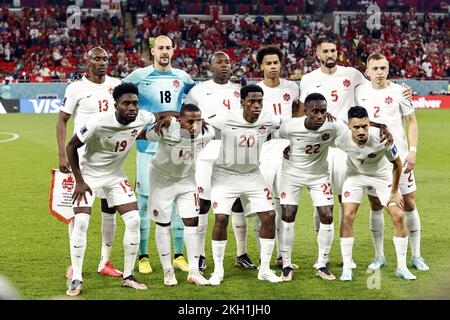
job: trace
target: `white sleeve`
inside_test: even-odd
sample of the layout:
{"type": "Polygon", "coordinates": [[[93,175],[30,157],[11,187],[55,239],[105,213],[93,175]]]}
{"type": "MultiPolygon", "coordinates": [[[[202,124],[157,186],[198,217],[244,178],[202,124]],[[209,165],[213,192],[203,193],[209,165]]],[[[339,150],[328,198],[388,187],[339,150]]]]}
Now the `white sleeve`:
{"type": "Polygon", "coordinates": [[[61,105],[60,110],[68,114],[73,114],[74,111],[78,104],[79,100],[77,93],[78,93],[76,86],[76,85],[78,81],[75,81],[67,86],[66,89],[63,101],[61,105]]]}
{"type": "Polygon", "coordinates": [[[354,79],[355,87],[356,87],[363,84],[368,81],[360,71],[354,68],[353,67],[354,72],[353,81],[354,79]]]}
{"type": "Polygon", "coordinates": [[[82,143],[86,143],[87,142],[93,137],[100,126],[100,121],[98,121],[98,119],[93,118],[83,125],[81,125],[79,129],[76,132],[76,134],[79,139],[82,143]]]}
{"type": "MultiPolygon", "coordinates": [[[[146,131],[146,139],[150,141],[157,142],[159,142],[160,141],[162,137],[156,133],[154,128],[153,128],[146,131]]],[[[167,134],[167,132],[166,128],[163,128],[163,134],[167,134]]]]}
{"type": "Polygon", "coordinates": [[[196,94],[198,90],[196,89],[199,87],[195,86],[197,87],[192,88],[189,92],[185,98],[185,103],[188,104],[193,104],[198,106],[198,99],[196,94]]]}
{"type": "Polygon", "coordinates": [[[356,105],[361,106],[362,106],[362,104],[360,98],[361,92],[362,94],[361,86],[357,86],[355,89],[355,101],[356,105]]]}
{"type": "Polygon", "coordinates": [[[300,102],[304,103],[306,98],[308,94],[307,89],[307,84],[305,78],[305,76],[303,76],[300,82],[300,96],[299,98],[300,102]]]}
{"type": "Polygon", "coordinates": [[[403,89],[400,89],[399,95],[399,99],[400,109],[403,116],[407,116],[415,112],[415,109],[413,105],[411,100],[408,100],[404,98],[402,93],[401,90],[403,89]]]}
{"type": "Polygon", "coordinates": [[[213,114],[206,119],[205,120],[207,123],[220,130],[222,130],[226,123],[228,117],[227,116],[227,115],[229,111],[220,111],[215,114],[213,114]]]}
{"type": "Polygon", "coordinates": [[[293,98],[293,101],[298,100],[300,96],[300,89],[298,85],[294,82],[292,81],[290,88],[291,93],[293,98]]]}
{"type": "Polygon", "coordinates": [[[140,110],[139,113],[140,115],[141,113],[143,121],[146,125],[148,124],[152,124],[156,122],[156,119],[153,113],[150,112],[145,110],[140,110]]]}
{"type": "Polygon", "coordinates": [[[290,121],[288,120],[284,122],[283,122],[280,127],[279,130],[279,137],[283,139],[289,139],[289,132],[290,134],[289,125],[290,121]]]}
{"type": "Polygon", "coordinates": [[[390,162],[392,162],[396,160],[399,156],[398,150],[395,144],[391,144],[393,145],[386,147],[385,151],[385,155],[390,162]]]}

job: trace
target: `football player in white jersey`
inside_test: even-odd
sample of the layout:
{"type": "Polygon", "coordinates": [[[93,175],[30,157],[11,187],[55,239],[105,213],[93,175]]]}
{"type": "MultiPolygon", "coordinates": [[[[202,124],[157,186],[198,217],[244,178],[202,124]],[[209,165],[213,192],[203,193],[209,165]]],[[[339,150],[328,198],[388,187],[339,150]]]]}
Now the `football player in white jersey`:
{"type": "MultiPolygon", "coordinates": [[[[418,127],[412,103],[402,96],[403,87],[387,80],[389,72],[389,62],[381,53],[372,53],[367,60],[367,68],[366,72],[371,81],[357,88],[356,97],[358,104],[366,108],[370,120],[387,125],[392,134],[404,167],[400,180],[399,188],[404,200],[406,220],[411,247],[411,265],[419,270],[429,270],[420,252],[421,225],[418,211],[415,204],[416,192],[416,184],[413,171],[415,165],[418,140],[418,127]],[[408,124],[408,135],[405,131],[404,118],[408,124]]],[[[369,265],[369,269],[378,269],[386,263],[383,247],[383,236],[384,224],[382,206],[372,190],[368,190],[369,198],[371,203],[370,218],[370,228],[375,249],[375,260],[369,265]]]]}
{"type": "MultiPolygon", "coordinates": [[[[187,96],[185,102],[197,105],[200,109],[204,118],[223,110],[233,110],[241,108],[240,101],[240,93],[241,83],[230,82],[231,72],[231,62],[229,57],[226,53],[219,51],[212,56],[211,63],[211,70],[213,74],[213,78],[203,82],[193,87],[187,96]]],[[[208,219],[208,213],[211,206],[210,195],[212,167],[219,154],[221,141],[217,140],[209,143],[199,156],[197,161],[195,174],[200,198],[199,230],[200,234],[200,249],[199,270],[206,270],[205,246],[205,242],[208,219]]],[[[231,216],[232,225],[236,240],[236,245],[237,257],[234,265],[247,269],[255,269],[256,265],[251,261],[247,251],[247,223],[239,198],[233,205],[231,216]]]]}
{"type": "Polygon", "coordinates": [[[279,119],[274,118],[271,113],[262,113],[263,89],[256,85],[247,85],[240,90],[242,110],[224,111],[220,114],[210,116],[207,121],[220,131],[222,143],[219,156],[214,163],[211,186],[211,200],[215,216],[215,222],[212,235],[212,247],[214,262],[214,271],[209,280],[211,285],[218,285],[223,281],[224,273],[223,263],[227,238],[227,225],[232,206],[236,199],[240,198],[246,214],[257,214],[261,221],[260,236],[261,249],[260,257],[261,263],[257,279],[273,282],[282,282],[281,278],[275,275],[270,269],[270,263],[275,241],[275,214],[270,190],[259,170],[259,158],[262,145],[273,130],[279,126],[279,119]]]}
{"type": "Polygon", "coordinates": [[[353,223],[359,206],[362,201],[367,187],[372,187],[380,201],[392,218],[393,228],[393,240],[397,257],[397,263],[396,276],[408,280],[415,280],[416,278],[408,269],[406,265],[406,258],[408,243],[408,233],[403,212],[403,199],[398,190],[400,177],[402,173],[402,163],[395,143],[389,146],[379,140],[379,129],[370,127],[369,117],[365,108],[355,105],[348,110],[348,124],[349,130],[335,139],[335,145],[348,154],[346,178],[343,187],[343,197],[344,211],[341,223],[340,241],[343,260],[343,270],[340,280],[345,281],[352,281],[352,253],[354,241],[353,223]]]}
{"type": "Polygon", "coordinates": [[[283,122],[279,131],[280,137],[290,141],[289,151],[282,163],[281,181],[279,194],[283,211],[280,229],[280,249],[283,260],[283,271],[281,276],[284,281],[292,281],[293,269],[291,261],[291,254],[295,235],[294,230],[295,218],[297,213],[300,194],[303,187],[307,187],[311,196],[314,206],[320,214],[320,227],[317,235],[318,255],[316,270],[316,276],[320,277],[325,280],[336,280],[335,276],[329,271],[326,265],[328,256],[334,236],[333,216],[332,212],[333,204],[333,196],[328,169],[327,156],[329,147],[340,133],[348,131],[346,124],[342,120],[332,121],[327,121],[327,103],[325,97],[317,92],[305,97],[305,116],[292,118],[283,122]]]}
{"type": "Polygon", "coordinates": [[[184,239],[187,251],[189,270],[187,281],[198,285],[208,285],[209,283],[198,270],[200,250],[198,221],[199,211],[199,202],[194,171],[195,160],[203,149],[215,135],[214,129],[210,127],[203,128],[203,122],[200,109],[194,104],[186,104],[181,107],[179,120],[172,118],[168,128],[164,128],[159,135],[153,129],[148,131],[146,135],[147,139],[158,143],[157,151],[151,162],[150,180],[152,187],[150,193],[150,202],[148,208],[148,214],[152,220],[156,222],[155,240],[160,259],[164,272],[164,284],[169,286],[178,285],[171,261],[171,247],[170,230],[172,203],[176,204],[178,213],[184,222],[184,239]]]}
{"type": "Polygon", "coordinates": [[[139,244],[140,232],[139,228],[140,222],[136,198],[123,169],[123,164],[136,138],[145,126],[156,121],[155,115],[144,110],[138,111],[138,89],[134,84],[124,83],[114,88],[113,94],[116,112],[105,114],[97,118],[90,120],[79,128],[68,144],[66,149],[68,157],[76,182],[73,198],[75,218],[74,228],[70,240],[70,246],[73,274],[71,284],[66,293],[70,296],[75,296],[80,294],[82,282],[82,267],[87,241],[87,234],[92,206],[96,196],[107,201],[108,207],[115,208],[122,216],[125,226],[124,241],[124,257],[123,286],[138,289],[147,289],[146,285],[137,281],[133,274],[134,266],[139,244]],[[85,149],[79,159],[78,150],[85,144],[85,149]]]}
{"type": "MultiPolygon", "coordinates": [[[[86,121],[97,117],[105,113],[114,113],[114,101],[112,94],[114,87],[120,84],[120,80],[110,77],[106,74],[108,65],[108,54],[103,48],[95,47],[88,52],[88,63],[89,73],[85,75],[80,79],[72,82],[67,86],[64,99],[59,114],[56,127],[56,134],[58,146],[59,162],[59,168],[61,172],[66,173],[70,172],[70,167],[65,149],[65,142],[66,138],[67,124],[71,116],[73,116],[74,124],[74,134],[86,121]]],[[[109,259],[116,228],[116,217],[114,208],[108,208],[105,198],[101,200],[102,220],[102,237],[101,258],[98,268],[98,272],[105,275],[121,277],[122,273],[114,268],[109,259]]],[[[69,266],[66,273],[66,277],[70,280],[72,277],[72,267],[69,266]]],[[[69,222],[69,239],[72,233],[74,220],[69,222]]]]}
{"type": "MultiPolygon", "coordinates": [[[[292,109],[294,105],[298,107],[299,91],[299,86],[294,82],[280,78],[282,54],[281,50],[275,46],[268,46],[258,50],[256,58],[258,64],[264,74],[264,80],[256,84],[264,90],[263,107],[263,112],[267,112],[271,113],[277,118],[284,120],[292,118],[292,109]]],[[[281,208],[277,185],[281,171],[281,166],[284,148],[289,145],[289,141],[285,139],[273,139],[264,143],[261,153],[261,157],[260,170],[270,188],[274,198],[274,203],[276,215],[276,233],[277,253],[276,262],[279,267],[283,266],[279,245],[279,232],[281,217],[281,208]]],[[[256,216],[255,221],[255,232],[256,239],[259,239],[259,221],[256,216]]],[[[292,264],[293,268],[298,265],[292,264]]]]}
{"type": "MultiPolygon", "coordinates": [[[[337,65],[337,47],[334,39],[326,38],[319,38],[317,44],[316,55],[321,67],[303,76],[300,85],[300,103],[299,114],[303,114],[303,107],[304,99],[311,93],[321,93],[327,100],[327,104],[328,112],[338,119],[346,120],[348,109],[355,104],[355,88],[363,83],[367,82],[362,73],[352,67],[346,67],[337,65]]],[[[346,166],[346,154],[337,148],[330,148],[328,155],[329,170],[334,192],[338,197],[340,205],[339,210],[339,217],[342,217],[342,186],[345,178],[346,166]]],[[[317,233],[319,229],[320,222],[317,210],[314,211],[314,222],[317,233]]],[[[405,87],[403,94],[410,100],[412,92],[409,87],[405,87]]],[[[352,263],[354,269],[357,265],[352,263]]]]}

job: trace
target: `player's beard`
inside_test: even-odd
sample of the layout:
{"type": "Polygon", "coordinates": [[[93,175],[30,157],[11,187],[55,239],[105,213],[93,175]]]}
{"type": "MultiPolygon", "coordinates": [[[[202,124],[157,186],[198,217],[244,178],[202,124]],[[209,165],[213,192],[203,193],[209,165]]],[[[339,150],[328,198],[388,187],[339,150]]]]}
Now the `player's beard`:
{"type": "Polygon", "coordinates": [[[170,65],[171,61],[170,57],[162,57],[164,58],[159,57],[161,58],[157,59],[158,64],[163,67],[168,67],[166,66],[170,65]],[[163,58],[167,59],[167,62],[162,62],[163,58]]]}
{"type": "Polygon", "coordinates": [[[336,60],[336,59],[332,61],[334,62],[330,62],[330,60],[324,61],[326,60],[320,60],[320,63],[326,67],[327,68],[331,69],[335,67],[336,65],[336,60]]]}

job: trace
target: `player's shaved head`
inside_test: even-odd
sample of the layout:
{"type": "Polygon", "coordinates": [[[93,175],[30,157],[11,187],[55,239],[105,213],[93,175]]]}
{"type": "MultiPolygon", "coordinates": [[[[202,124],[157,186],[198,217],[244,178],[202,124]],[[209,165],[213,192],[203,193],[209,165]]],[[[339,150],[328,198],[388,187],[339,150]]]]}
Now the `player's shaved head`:
{"type": "Polygon", "coordinates": [[[173,45],[172,41],[168,36],[164,35],[161,35],[155,38],[154,47],[155,47],[159,44],[161,43],[159,42],[170,42],[171,45],[173,45]]]}
{"type": "Polygon", "coordinates": [[[94,56],[99,54],[103,54],[107,56],[108,56],[106,50],[101,47],[94,47],[88,51],[87,56],[88,60],[91,60],[94,56]]]}
{"type": "Polygon", "coordinates": [[[211,59],[211,65],[213,65],[218,58],[220,58],[224,57],[229,60],[230,60],[229,55],[222,51],[219,51],[215,53],[214,54],[211,59]]]}

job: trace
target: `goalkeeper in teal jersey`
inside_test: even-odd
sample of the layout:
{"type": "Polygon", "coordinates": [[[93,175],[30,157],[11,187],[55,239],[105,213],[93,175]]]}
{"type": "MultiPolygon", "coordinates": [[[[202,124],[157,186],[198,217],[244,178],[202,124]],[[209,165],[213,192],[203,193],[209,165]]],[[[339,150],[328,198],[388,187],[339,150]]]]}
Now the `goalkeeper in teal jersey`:
{"type": "MultiPolygon", "coordinates": [[[[168,112],[168,115],[177,115],[181,108],[183,95],[188,93],[190,89],[194,86],[194,82],[188,74],[182,70],[171,67],[171,59],[174,53],[171,39],[166,36],[159,36],[155,40],[151,53],[154,57],[154,65],[135,70],[122,81],[131,82],[138,86],[139,92],[139,108],[152,112],[168,112]]],[[[136,191],[138,195],[138,206],[141,219],[140,224],[140,240],[139,273],[152,273],[148,257],[148,241],[150,226],[147,209],[149,190],[149,168],[151,160],[157,149],[157,143],[139,139],[136,143],[137,149],[137,162],[136,191]]],[[[188,265],[183,256],[183,239],[184,225],[181,218],[176,213],[175,207],[173,207],[172,216],[172,231],[174,242],[174,256],[173,267],[188,272],[188,265]]]]}

